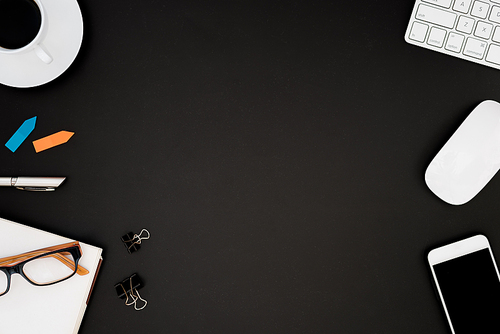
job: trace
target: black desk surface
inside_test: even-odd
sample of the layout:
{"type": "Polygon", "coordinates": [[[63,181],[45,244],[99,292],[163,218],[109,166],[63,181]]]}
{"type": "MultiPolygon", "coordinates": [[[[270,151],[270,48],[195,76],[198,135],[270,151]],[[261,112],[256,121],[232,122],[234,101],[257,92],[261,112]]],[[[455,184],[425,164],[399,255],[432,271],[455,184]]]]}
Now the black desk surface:
{"type": "Polygon", "coordinates": [[[357,3],[332,1],[116,1],[80,0],[84,23],[84,39],[81,51],[70,69],[55,81],[37,88],[21,89],[0,86],[1,111],[0,138],[4,144],[25,119],[38,115],[36,129],[16,153],[0,149],[1,175],[68,176],[67,182],[55,193],[39,194],[0,188],[0,216],[104,248],[105,260],[79,333],[448,333],[446,319],[435,297],[425,257],[429,247],[476,232],[485,233],[500,257],[500,179],[496,178],[470,203],[456,208],[441,201],[426,187],[423,176],[427,164],[473,108],[484,99],[500,100],[500,71],[406,44],[404,35],[414,1],[362,1],[357,3]],[[113,285],[136,271],[146,283],[140,294],[150,302],[146,309],[137,313],[116,297],[113,285]],[[68,144],[37,154],[29,142],[62,129],[76,132],[68,144]],[[120,240],[121,235],[147,228],[152,235],[139,252],[129,256],[120,240]]]}

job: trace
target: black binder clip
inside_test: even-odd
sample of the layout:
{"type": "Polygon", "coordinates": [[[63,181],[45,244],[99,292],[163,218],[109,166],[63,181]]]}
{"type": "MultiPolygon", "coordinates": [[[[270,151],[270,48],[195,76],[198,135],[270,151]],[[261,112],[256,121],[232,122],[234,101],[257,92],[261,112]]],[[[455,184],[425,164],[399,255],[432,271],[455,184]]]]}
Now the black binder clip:
{"type": "Polygon", "coordinates": [[[127,251],[131,254],[139,250],[140,249],[140,245],[142,241],[150,238],[150,234],[148,230],[144,229],[142,229],[140,233],[141,234],[135,234],[132,232],[130,232],[125,235],[121,237],[121,239],[127,249],[127,251]],[[144,234],[146,236],[141,236],[144,234]]]}
{"type": "Polygon", "coordinates": [[[129,277],[114,286],[117,294],[120,299],[126,299],[125,302],[126,306],[134,305],[134,309],[138,311],[143,309],[147,306],[147,301],[140,296],[138,289],[142,288],[143,284],[141,280],[138,275],[135,273],[129,277]],[[137,307],[137,303],[139,299],[143,304],[141,307],[137,307]],[[128,300],[130,295],[130,301],[128,300]]]}

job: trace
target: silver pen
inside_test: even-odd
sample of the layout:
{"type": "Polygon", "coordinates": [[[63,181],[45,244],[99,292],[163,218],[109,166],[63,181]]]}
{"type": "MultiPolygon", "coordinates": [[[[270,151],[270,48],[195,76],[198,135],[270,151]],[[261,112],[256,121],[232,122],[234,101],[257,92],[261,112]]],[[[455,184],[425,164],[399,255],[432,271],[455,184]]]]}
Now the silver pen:
{"type": "Polygon", "coordinates": [[[0,186],[16,187],[17,189],[31,191],[53,191],[59,186],[63,183],[66,177],[0,177],[0,186]]]}

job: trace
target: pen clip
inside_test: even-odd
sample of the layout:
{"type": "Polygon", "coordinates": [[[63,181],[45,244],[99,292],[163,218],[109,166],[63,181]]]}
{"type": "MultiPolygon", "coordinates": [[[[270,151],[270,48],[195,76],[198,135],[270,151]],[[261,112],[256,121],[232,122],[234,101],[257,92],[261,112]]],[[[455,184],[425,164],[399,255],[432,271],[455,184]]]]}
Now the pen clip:
{"type": "Polygon", "coordinates": [[[41,192],[46,191],[55,191],[55,188],[53,187],[32,187],[27,186],[23,187],[17,187],[15,188],[19,190],[30,191],[37,191],[41,192]]]}

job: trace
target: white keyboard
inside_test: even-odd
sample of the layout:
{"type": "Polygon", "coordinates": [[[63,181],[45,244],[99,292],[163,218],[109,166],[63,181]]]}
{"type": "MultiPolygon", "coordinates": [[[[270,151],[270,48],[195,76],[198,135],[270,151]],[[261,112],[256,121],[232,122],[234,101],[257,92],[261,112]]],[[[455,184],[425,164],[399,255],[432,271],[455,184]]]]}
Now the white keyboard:
{"type": "Polygon", "coordinates": [[[500,70],[500,0],[417,0],[405,35],[405,40],[409,43],[495,68],[500,70]]]}

